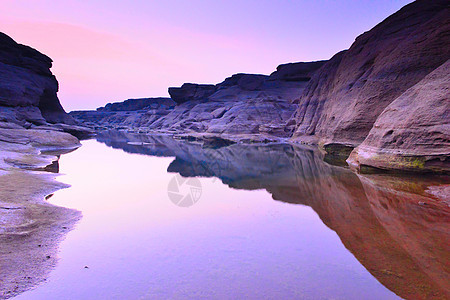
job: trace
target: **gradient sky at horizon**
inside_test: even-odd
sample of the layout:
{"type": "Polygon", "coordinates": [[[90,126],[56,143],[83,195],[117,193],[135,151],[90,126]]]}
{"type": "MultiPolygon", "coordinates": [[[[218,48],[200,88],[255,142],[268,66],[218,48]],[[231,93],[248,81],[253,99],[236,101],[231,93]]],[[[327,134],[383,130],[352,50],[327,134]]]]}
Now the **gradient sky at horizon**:
{"type": "Polygon", "coordinates": [[[357,36],[375,25],[411,1],[407,0],[347,0],[333,1],[245,0],[209,1],[205,0],[125,1],[103,0],[87,1],[65,0],[2,0],[0,4],[2,15],[0,19],[0,29],[18,42],[34,47],[55,60],[52,69],[60,84],[59,98],[66,110],[91,109],[104,105],[109,102],[122,101],[129,98],[167,96],[168,86],[180,86],[183,82],[216,83],[237,72],[269,74],[281,63],[327,59],[339,51],[349,47],[357,36]]]}

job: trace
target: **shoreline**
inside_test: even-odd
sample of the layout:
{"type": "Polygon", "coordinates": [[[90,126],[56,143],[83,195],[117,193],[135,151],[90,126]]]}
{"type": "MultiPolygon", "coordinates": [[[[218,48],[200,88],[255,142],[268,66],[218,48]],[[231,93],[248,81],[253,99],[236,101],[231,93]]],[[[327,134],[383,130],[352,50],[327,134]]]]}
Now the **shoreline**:
{"type": "Polygon", "coordinates": [[[0,266],[2,273],[0,280],[0,299],[8,299],[31,289],[46,280],[52,270],[58,262],[58,249],[60,243],[81,218],[81,212],[51,204],[45,201],[55,192],[70,186],[56,180],[58,169],[59,155],[73,151],[81,146],[77,139],[57,133],[53,140],[34,144],[33,146],[29,144],[0,141],[0,150],[1,156],[0,167],[0,266]],[[60,142],[59,137],[66,141],[62,147],[53,141],[60,142]],[[52,155],[47,151],[52,150],[52,155]]]}

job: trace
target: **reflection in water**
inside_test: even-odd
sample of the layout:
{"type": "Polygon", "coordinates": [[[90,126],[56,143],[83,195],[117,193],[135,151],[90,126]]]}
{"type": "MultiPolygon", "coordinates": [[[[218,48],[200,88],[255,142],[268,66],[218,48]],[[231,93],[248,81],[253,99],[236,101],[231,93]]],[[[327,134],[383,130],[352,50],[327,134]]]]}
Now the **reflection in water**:
{"type": "Polygon", "coordinates": [[[166,136],[153,136],[136,135],[118,132],[108,132],[98,136],[98,140],[114,148],[122,149],[126,152],[157,156],[175,156],[175,160],[170,164],[168,171],[178,173],[186,177],[217,177],[232,188],[249,190],[264,189],[271,193],[274,200],[310,206],[327,226],[336,232],[345,246],[378,281],[403,298],[450,298],[449,276],[450,270],[449,244],[450,238],[448,227],[450,216],[450,210],[448,204],[427,193],[426,188],[433,185],[439,185],[448,182],[448,178],[442,177],[429,179],[380,175],[358,175],[344,168],[331,166],[324,162],[322,155],[309,148],[302,148],[286,144],[264,145],[233,145],[217,149],[205,148],[199,144],[182,142],[166,136]]]}

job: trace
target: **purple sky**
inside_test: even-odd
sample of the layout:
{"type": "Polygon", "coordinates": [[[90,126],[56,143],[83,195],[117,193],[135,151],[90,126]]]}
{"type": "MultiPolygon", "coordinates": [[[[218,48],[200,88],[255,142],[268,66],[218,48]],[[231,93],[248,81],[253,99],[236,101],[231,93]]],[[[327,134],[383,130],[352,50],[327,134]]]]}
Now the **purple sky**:
{"type": "Polygon", "coordinates": [[[240,72],[269,74],[281,63],[327,59],[340,50],[347,49],[358,35],[372,27],[411,1],[401,0],[347,1],[229,0],[225,1],[201,0],[178,1],[174,0],[154,1],[150,0],[122,1],[107,0],[87,1],[63,0],[1,0],[0,7],[1,12],[0,29],[18,42],[29,45],[50,56],[54,61],[53,72],[61,83],[59,96],[66,110],[97,108],[107,103],[137,97],[166,96],[168,86],[178,86],[185,82],[216,83],[233,74],[240,72]]]}

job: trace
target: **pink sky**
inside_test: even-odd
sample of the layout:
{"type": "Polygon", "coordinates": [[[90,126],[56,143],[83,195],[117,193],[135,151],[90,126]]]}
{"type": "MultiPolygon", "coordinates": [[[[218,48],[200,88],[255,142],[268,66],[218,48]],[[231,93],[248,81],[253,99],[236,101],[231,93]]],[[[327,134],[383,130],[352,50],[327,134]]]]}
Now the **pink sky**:
{"type": "Polygon", "coordinates": [[[281,63],[327,59],[337,52],[350,46],[356,36],[372,27],[410,1],[403,0],[357,1],[335,1],[243,0],[213,1],[201,0],[179,1],[175,0],[157,1],[120,1],[106,0],[86,1],[64,0],[1,0],[0,7],[1,12],[0,29],[18,42],[34,47],[54,60],[53,71],[60,84],[59,97],[67,111],[78,109],[92,109],[108,103],[138,97],[168,96],[167,90],[168,86],[178,86],[185,82],[216,83],[235,73],[241,72],[269,74],[281,63]]]}

